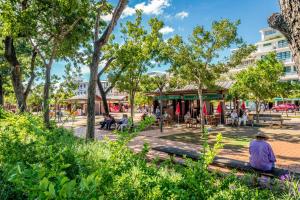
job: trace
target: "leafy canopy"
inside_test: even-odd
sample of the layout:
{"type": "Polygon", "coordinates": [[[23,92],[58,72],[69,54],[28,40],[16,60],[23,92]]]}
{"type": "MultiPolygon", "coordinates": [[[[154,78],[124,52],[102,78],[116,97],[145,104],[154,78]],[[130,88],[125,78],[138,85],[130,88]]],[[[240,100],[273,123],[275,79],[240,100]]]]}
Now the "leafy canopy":
{"type": "Polygon", "coordinates": [[[238,36],[237,33],[237,28],[240,23],[239,21],[231,22],[226,19],[213,22],[210,32],[203,27],[199,26],[195,27],[187,43],[178,35],[168,41],[169,47],[168,51],[165,53],[170,55],[171,69],[172,72],[179,77],[186,80],[190,83],[195,84],[201,87],[206,86],[211,86],[220,76],[220,74],[225,72],[239,64],[243,58],[249,55],[255,48],[252,46],[246,46],[238,36]],[[232,56],[224,61],[217,61],[220,57],[222,51],[233,46],[234,45],[238,45],[238,50],[234,52],[232,56]]]}
{"type": "Polygon", "coordinates": [[[240,97],[246,99],[253,100],[258,102],[266,100],[271,99],[277,96],[280,88],[280,84],[279,82],[280,78],[283,74],[283,64],[276,59],[275,53],[270,53],[262,59],[256,62],[256,65],[250,67],[236,75],[235,81],[236,81],[232,88],[230,89],[230,93],[237,97],[240,97]]]}

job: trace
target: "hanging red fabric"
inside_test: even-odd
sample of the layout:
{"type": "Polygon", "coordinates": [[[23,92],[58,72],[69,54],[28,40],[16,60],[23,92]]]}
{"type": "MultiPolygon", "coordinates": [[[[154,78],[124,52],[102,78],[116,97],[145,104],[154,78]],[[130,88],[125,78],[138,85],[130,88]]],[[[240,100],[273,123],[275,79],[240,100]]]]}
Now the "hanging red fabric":
{"type": "Polygon", "coordinates": [[[246,108],[245,102],[243,100],[241,107],[242,110],[245,110],[246,108]]]}
{"type": "Polygon", "coordinates": [[[206,107],[206,103],[204,102],[203,106],[202,111],[204,115],[208,115],[207,108],[206,107]]]}
{"type": "Polygon", "coordinates": [[[176,110],[175,114],[179,116],[180,114],[180,103],[178,102],[176,106],[176,110]]]}
{"type": "Polygon", "coordinates": [[[220,101],[218,105],[216,112],[217,110],[217,113],[221,114],[222,110],[222,106],[220,101]]]}

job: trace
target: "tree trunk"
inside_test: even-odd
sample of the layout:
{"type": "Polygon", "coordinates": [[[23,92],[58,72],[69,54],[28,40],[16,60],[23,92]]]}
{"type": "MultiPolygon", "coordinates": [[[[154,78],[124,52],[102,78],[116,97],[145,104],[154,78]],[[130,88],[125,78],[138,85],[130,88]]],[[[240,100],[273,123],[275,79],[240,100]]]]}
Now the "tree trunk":
{"type": "Polygon", "coordinates": [[[44,112],[43,114],[44,120],[44,124],[46,128],[50,128],[50,109],[49,104],[50,102],[49,98],[49,94],[51,82],[51,67],[49,64],[47,65],[46,66],[45,81],[43,98],[43,108],[44,112]]]}
{"type": "Polygon", "coordinates": [[[256,119],[257,125],[259,123],[259,119],[260,107],[260,103],[257,101],[255,102],[256,106],[256,119]]]}
{"type": "Polygon", "coordinates": [[[90,140],[88,139],[94,140],[95,132],[95,107],[96,89],[97,75],[98,71],[99,59],[100,55],[99,46],[95,45],[94,48],[93,58],[92,62],[90,66],[90,74],[88,90],[88,94],[87,111],[87,125],[86,140],[90,140]]]}
{"type": "Polygon", "coordinates": [[[280,31],[286,38],[290,45],[291,51],[292,49],[292,55],[297,67],[298,74],[300,75],[300,69],[299,71],[300,63],[300,28],[299,30],[300,24],[300,1],[298,0],[281,0],[279,1],[280,3],[281,13],[275,13],[271,16],[270,16],[268,20],[269,26],[280,31]]]}
{"type": "Polygon", "coordinates": [[[0,73],[0,106],[4,107],[4,98],[3,83],[2,76],[0,73]]]}
{"type": "Polygon", "coordinates": [[[134,92],[130,92],[130,100],[131,114],[132,121],[133,121],[134,115],[134,92]]]}
{"type": "Polygon", "coordinates": [[[163,104],[162,106],[163,102],[162,99],[163,94],[162,96],[162,90],[160,90],[160,114],[161,112],[160,119],[160,131],[162,134],[163,130],[163,104]]]}
{"type": "Polygon", "coordinates": [[[205,121],[204,118],[205,118],[202,108],[203,110],[203,104],[202,91],[202,87],[200,86],[198,86],[198,93],[200,104],[200,117],[201,131],[204,132],[205,121]]]}
{"type": "Polygon", "coordinates": [[[15,94],[17,101],[18,107],[20,112],[22,112],[26,111],[26,100],[24,97],[24,85],[23,87],[21,72],[20,65],[17,58],[15,48],[13,42],[13,38],[9,36],[7,36],[4,41],[5,45],[5,56],[6,60],[10,63],[11,67],[11,78],[15,94]]]}
{"type": "Polygon", "coordinates": [[[90,65],[90,77],[88,91],[87,117],[87,124],[86,141],[90,139],[94,140],[95,131],[94,126],[95,128],[95,88],[96,86],[98,69],[100,56],[102,47],[106,44],[117,22],[126,6],[128,2],[128,0],[119,0],[118,4],[113,13],[112,18],[109,24],[103,33],[101,37],[101,38],[98,39],[99,29],[99,20],[101,12],[100,8],[97,14],[95,27],[94,38],[94,48],[92,61],[90,65]]]}
{"type": "Polygon", "coordinates": [[[97,83],[98,87],[101,97],[102,100],[105,113],[105,114],[109,114],[109,108],[106,96],[106,92],[105,92],[101,82],[100,79],[100,77],[97,78],[97,83]]]}

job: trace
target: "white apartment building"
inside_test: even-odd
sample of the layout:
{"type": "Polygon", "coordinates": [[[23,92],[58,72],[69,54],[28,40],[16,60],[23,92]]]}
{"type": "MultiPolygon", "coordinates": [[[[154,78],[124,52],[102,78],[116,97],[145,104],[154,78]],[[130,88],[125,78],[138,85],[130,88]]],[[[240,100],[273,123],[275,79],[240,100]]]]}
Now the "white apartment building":
{"type": "MultiPolygon", "coordinates": [[[[88,90],[88,87],[89,83],[81,81],[77,90],[75,93],[75,96],[72,97],[67,100],[69,104],[67,108],[71,110],[74,106],[75,108],[76,106],[78,115],[86,115],[87,113],[88,90]]],[[[114,88],[110,91],[109,91],[106,97],[110,107],[112,113],[113,112],[119,112],[120,110],[121,109],[117,109],[115,105],[119,105],[124,103],[127,104],[127,94],[123,92],[119,92],[117,89],[114,88]]],[[[102,114],[104,111],[104,107],[99,90],[97,84],[96,86],[95,111],[96,115],[102,114]]],[[[110,85],[111,84],[107,81],[101,81],[104,89],[105,91],[110,85]]]]}
{"type": "MultiPolygon", "coordinates": [[[[88,86],[89,82],[80,82],[79,87],[78,85],[78,90],[74,93],[78,96],[84,96],[88,94],[88,86]]],[[[122,96],[127,95],[123,92],[119,92],[116,88],[112,88],[114,89],[110,90],[107,96],[122,96]]],[[[104,89],[105,91],[110,85],[110,83],[108,81],[104,80],[102,81],[101,82],[104,89]]],[[[96,95],[101,96],[100,93],[100,92],[97,85],[96,86],[96,95]]]]}
{"type": "Polygon", "coordinates": [[[287,41],[283,35],[278,31],[271,28],[266,28],[261,30],[260,31],[261,37],[261,41],[260,41],[255,44],[257,48],[256,52],[252,53],[248,58],[243,61],[243,64],[230,71],[230,74],[234,74],[246,68],[257,60],[261,59],[269,53],[272,52],[276,52],[277,56],[277,59],[283,62],[284,66],[284,76],[280,79],[283,81],[300,81],[300,78],[297,73],[296,68],[294,60],[293,62],[292,54],[287,41]]]}

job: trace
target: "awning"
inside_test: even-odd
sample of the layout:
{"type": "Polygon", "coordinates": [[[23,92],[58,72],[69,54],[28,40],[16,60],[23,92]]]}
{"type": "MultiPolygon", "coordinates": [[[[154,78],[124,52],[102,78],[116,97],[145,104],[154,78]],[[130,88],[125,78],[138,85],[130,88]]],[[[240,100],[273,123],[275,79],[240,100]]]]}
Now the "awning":
{"type": "MultiPolygon", "coordinates": [[[[74,96],[68,99],[65,100],[68,102],[87,102],[88,98],[88,96],[86,95],[76,95],[78,96],[74,96]]],[[[100,101],[101,99],[101,97],[97,95],[96,95],[95,99],[96,101],[100,101]]]]}
{"type": "Polygon", "coordinates": [[[174,100],[181,99],[181,96],[179,95],[171,95],[167,96],[155,96],[154,99],[157,100],[174,100]]]}
{"type": "MultiPolygon", "coordinates": [[[[221,94],[203,94],[202,97],[203,100],[221,100],[223,99],[223,95],[221,94]]],[[[199,99],[198,95],[185,95],[184,98],[184,100],[197,100],[199,99]]]]}
{"type": "Polygon", "coordinates": [[[275,99],[274,97],[274,101],[300,101],[300,97],[298,98],[286,98],[276,97],[275,99]]]}
{"type": "Polygon", "coordinates": [[[122,95],[118,96],[112,95],[110,95],[106,97],[108,99],[106,100],[115,101],[126,101],[127,100],[127,96],[122,95]]]}

